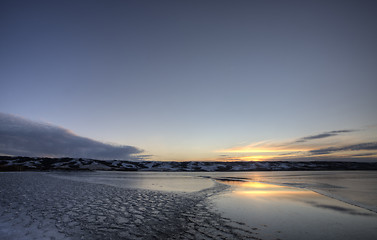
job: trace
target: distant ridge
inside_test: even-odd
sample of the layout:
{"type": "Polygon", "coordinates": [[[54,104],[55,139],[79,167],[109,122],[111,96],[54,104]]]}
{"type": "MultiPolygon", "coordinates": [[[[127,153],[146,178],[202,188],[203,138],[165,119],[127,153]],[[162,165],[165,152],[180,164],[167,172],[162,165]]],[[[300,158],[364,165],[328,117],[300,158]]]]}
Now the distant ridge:
{"type": "Polygon", "coordinates": [[[111,160],[102,160],[75,158],[56,158],[34,157],[20,157],[0,156],[0,171],[42,171],[65,170],[71,171],[88,170],[126,171],[185,171],[202,172],[229,171],[301,171],[310,170],[314,171],[319,170],[377,170],[377,162],[341,162],[319,161],[302,162],[284,161],[244,162],[173,162],[151,161],[133,161],[111,160]]]}

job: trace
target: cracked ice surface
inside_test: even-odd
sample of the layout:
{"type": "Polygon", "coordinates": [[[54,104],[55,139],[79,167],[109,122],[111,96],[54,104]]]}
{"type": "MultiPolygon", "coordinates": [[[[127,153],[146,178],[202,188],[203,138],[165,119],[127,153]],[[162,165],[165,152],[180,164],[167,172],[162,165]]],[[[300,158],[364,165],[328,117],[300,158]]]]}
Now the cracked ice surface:
{"type": "Polygon", "coordinates": [[[210,188],[190,193],[148,190],[144,189],[130,189],[100,184],[75,181],[67,179],[57,178],[47,174],[34,172],[23,172],[21,173],[0,173],[0,239],[31,239],[186,239],[258,239],[255,234],[247,226],[222,217],[212,209],[209,199],[227,188],[225,185],[217,184],[210,188]]]}

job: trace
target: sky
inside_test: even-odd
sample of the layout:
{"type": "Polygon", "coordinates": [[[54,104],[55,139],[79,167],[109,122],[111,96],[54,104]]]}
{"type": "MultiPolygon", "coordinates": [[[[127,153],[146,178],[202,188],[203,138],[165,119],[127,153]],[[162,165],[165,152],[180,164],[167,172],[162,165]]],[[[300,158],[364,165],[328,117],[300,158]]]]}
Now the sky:
{"type": "Polygon", "coordinates": [[[377,26],[377,1],[255,1],[251,0],[181,1],[86,1],[82,0],[48,1],[2,0],[0,4],[0,153],[13,155],[85,157],[103,159],[130,159],[166,161],[317,160],[377,161],[377,26]]]}

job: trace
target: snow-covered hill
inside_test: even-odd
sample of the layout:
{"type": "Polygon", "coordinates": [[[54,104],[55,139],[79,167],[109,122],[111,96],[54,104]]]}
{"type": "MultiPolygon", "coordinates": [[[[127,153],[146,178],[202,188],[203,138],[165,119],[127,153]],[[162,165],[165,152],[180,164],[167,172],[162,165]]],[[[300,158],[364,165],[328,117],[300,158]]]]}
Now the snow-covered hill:
{"type": "Polygon", "coordinates": [[[41,158],[19,157],[0,156],[0,171],[13,171],[36,170],[46,171],[47,170],[102,170],[125,171],[282,171],[305,170],[377,170],[377,162],[368,163],[354,162],[331,162],[323,161],[301,162],[274,162],[270,161],[262,162],[168,162],[146,161],[129,161],[113,160],[107,161],[101,160],[74,158],[41,158]]]}

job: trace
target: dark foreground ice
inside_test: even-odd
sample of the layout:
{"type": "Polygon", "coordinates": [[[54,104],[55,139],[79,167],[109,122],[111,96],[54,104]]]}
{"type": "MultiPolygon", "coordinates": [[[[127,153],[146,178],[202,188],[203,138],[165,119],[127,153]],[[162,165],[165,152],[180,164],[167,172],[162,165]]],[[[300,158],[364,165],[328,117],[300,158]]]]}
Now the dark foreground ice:
{"type": "Polygon", "coordinates": [[[94,172],[24,172],[0,173],[0,240],[66,239],[237,239],[294,240],[298,239],[315,240],[353,239],[373,240],[377,239],[377,187],[377,171],[355,172],[293,172],[183,173],[124,172],[98,171],[94,172]]]}
{"type": "Polygon", "coordinates": [[[253,229],[243,224],[223,217],[214,211],[209,198],[227,189],[227,186],[216,183],[211,187],[198,191],[191,192],[161,191],[136,188],[127,188],[60,178],[54,176],[50,174],[34,172],[22,172],[18,173],[0,173],[0,239],[4,240],[61,239],[259,239],[253,229]]]}

